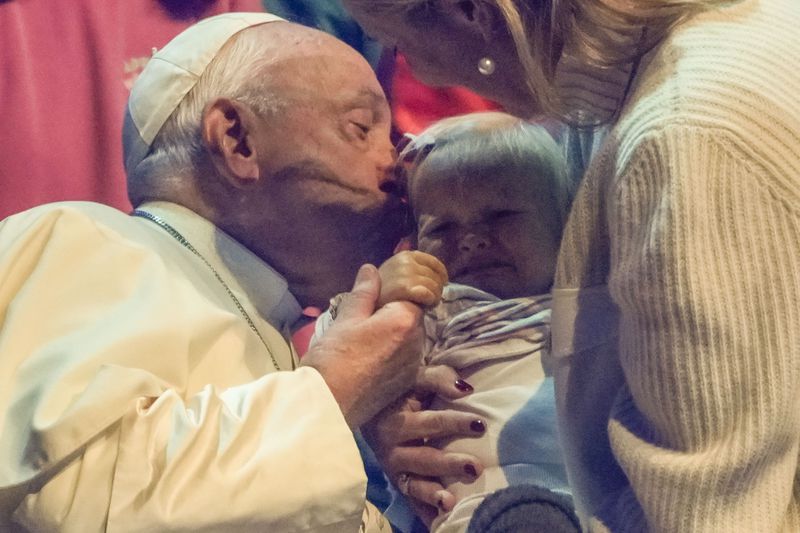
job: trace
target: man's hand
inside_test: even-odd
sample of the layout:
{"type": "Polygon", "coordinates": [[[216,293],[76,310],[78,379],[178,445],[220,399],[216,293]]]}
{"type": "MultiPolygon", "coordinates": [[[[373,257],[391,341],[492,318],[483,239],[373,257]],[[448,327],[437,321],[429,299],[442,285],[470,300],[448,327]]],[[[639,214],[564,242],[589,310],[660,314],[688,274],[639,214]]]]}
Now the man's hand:
{"type": "Polygon", "coordinates": [[[443,286],[448,282],[448,275],[445,267],[436,257],[420,251],[403,251],[396,254],[383,263],[379,269],[381,280],[381,289],[378,303],[379,307],[393,301],[410,301],[423,306],[435,305],[441,297],[443,286]]]}
{"type": "Polygon", "coordinates": [[[419,324],[422,312],[417,305],[405,301],[391,302],[375,311],[381,284],[377,269],[371,265],[363,265],[359,271],[352,291],[346,294],[338,306],[336,319],[326,333],[311,347],[302,360],[302,365],[316,368],[325,380],[351,428],[358,427],[400,396],[412,389],[420,362],[422,332],[419,324]]]}
{"type": "Polygon", "coordinates": [[[454,370],[446,366],[422,367],[418,376],[414,393],[406,396],[388,407],[361,429],[387,476],[408,499],[417,514],[428,526],[437,515],[439,509],[446,512],[452,509],[456,502],[454,495],[446,490],[438,479],[443,476],[461,477],[466,482],[473,481],[482,471],[483,467],[474,456],[458,453],[447,453],[425,444],[428,439],[455,437],[479,437],[486,431],[485,421],[469,413],[446,410],[425,410],[426,405],[434,395],[450,399],[462,398],[472,392],[472,387],[458,377],[454,370]]]}

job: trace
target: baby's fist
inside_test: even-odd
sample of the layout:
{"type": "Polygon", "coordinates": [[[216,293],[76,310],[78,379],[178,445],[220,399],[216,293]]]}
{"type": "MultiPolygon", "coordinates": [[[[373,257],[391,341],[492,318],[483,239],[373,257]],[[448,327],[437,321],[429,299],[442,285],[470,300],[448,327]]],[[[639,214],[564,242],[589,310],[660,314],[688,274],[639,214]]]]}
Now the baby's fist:
{"type": "Polygon", "coordinates": [[[435,256],[419,251],[402,251],[390,258],[381,265],[379,269],[381,280],[381,291],[378,303],[379,307],[391,301],[407,300],[423,306],[433,306],[440,300],[443,288],[448,280],[446,268],[435,256]]]}

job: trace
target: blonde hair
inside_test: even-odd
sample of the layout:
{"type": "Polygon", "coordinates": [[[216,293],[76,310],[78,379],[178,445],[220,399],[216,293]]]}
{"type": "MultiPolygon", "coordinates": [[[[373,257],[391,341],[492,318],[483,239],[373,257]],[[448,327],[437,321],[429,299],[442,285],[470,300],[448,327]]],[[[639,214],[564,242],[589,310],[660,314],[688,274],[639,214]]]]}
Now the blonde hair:
{"type": "MultiPolygon", "coordinates": [[[[527,84],[532,96],[545,111],[555,116],[564,117],[567,112],[562,107],[554,81],[556,66],[563,53],[567,53],[581,63],[597,67],[624,67],[634,62],[657,44],[678,24],[697,13],[733,1],[726,0],[475,0],[475,2],[497,10],[505,24],[505,29],[513,40],[517,57],[526,74],[527,84]]],[[[373,17],[384,13],[407,14],[425,7],[433,10],[440,2],[449,2],[453,0],[348,0],[347,4],[373,17]]]]}
{"type": "Polygon", "coordinates": [[[399,159],[406,162],[410,206],[413,212],[415,204],[413,193],[415,180],[427,171],[431,162],[438,168],[445,167],[450,175],[469,176],[481,169],[500,168],[505,172],[527,176],[537,191],[550,196],[548,204],[553,208],[554,225],[550,228],[556,237],[560,239],[576,186],[569,179],[566,162],[557,144],[544,127],[501,112],[478,112],[447,118],[434,123],[411,141],[399,154],[399,159]]]}

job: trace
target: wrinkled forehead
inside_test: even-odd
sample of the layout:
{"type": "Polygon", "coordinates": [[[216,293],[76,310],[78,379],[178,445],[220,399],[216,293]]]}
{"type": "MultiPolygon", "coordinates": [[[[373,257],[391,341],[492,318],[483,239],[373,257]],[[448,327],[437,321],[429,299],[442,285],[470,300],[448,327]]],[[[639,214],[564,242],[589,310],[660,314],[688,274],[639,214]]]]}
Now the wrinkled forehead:
{"type": "Polygon", "coordinates": [[[288,97],[298,99],[330,99],[363,97],[376,107],[382,107],[388,110],[388,102],[371,66],[360,54],[346,44],[323,33],[323,36],[312,36],[275,59],[266,68],[265,73],[273,86],[283,91],[288,97]]]}

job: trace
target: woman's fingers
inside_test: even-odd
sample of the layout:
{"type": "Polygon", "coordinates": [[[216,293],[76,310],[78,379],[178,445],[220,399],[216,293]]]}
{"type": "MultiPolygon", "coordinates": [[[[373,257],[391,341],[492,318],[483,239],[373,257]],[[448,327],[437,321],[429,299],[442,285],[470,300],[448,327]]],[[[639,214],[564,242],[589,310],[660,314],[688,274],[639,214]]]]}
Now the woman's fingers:
{"type": "Polygon", "coordinates": [[[472,455],[460,453],[450,453],[428,446],[400,446],[393,449],[385,458],[385,467],[388,472],[397,476],[403,473],[418,477],[437,478],[444,476],[458,479],[466,483],[473,481],[479,476],[483,468],[479,461],[472,455]]]}
{"type": "Polygon", "coordinates": [[[399,491],[406,496],[415,501],[440,510],[444,512],[448,512],[452,509],[456,502],[455,496],[444,488],[439,482],[433,479],[429,478],[411,475],[404,473],[400,475],[396,485],[399,491]]]}
{"type": "Polygon", "coordinates": [[[451,367],[443,365],[436,365],[434,366],[422,366],[418,372],[415,387],[416,394],[421,397],[425,397],[438,396],[445,399],[453,400],[464,397],[473,392],[472,385],[460,377],[458,373],[451,367]]]}
{"type": "Polygon", "coordinates": [[[436,507],[409,497],[405,499],[412,509],[415,515],[430,529],[432,522],[437,518],[439,511],[436,507]]]}
{"type": "Polygon", "coordinates": [[[486,430],[486,424],[481,418],[469,413],[450,410],[440,411],[406,411],[387,418],[382,425],[382,439],[386,444],[395,443],[399,444],[414,441],[448,437],[472,437],[476,438],[482,436],[486,430]]]}

